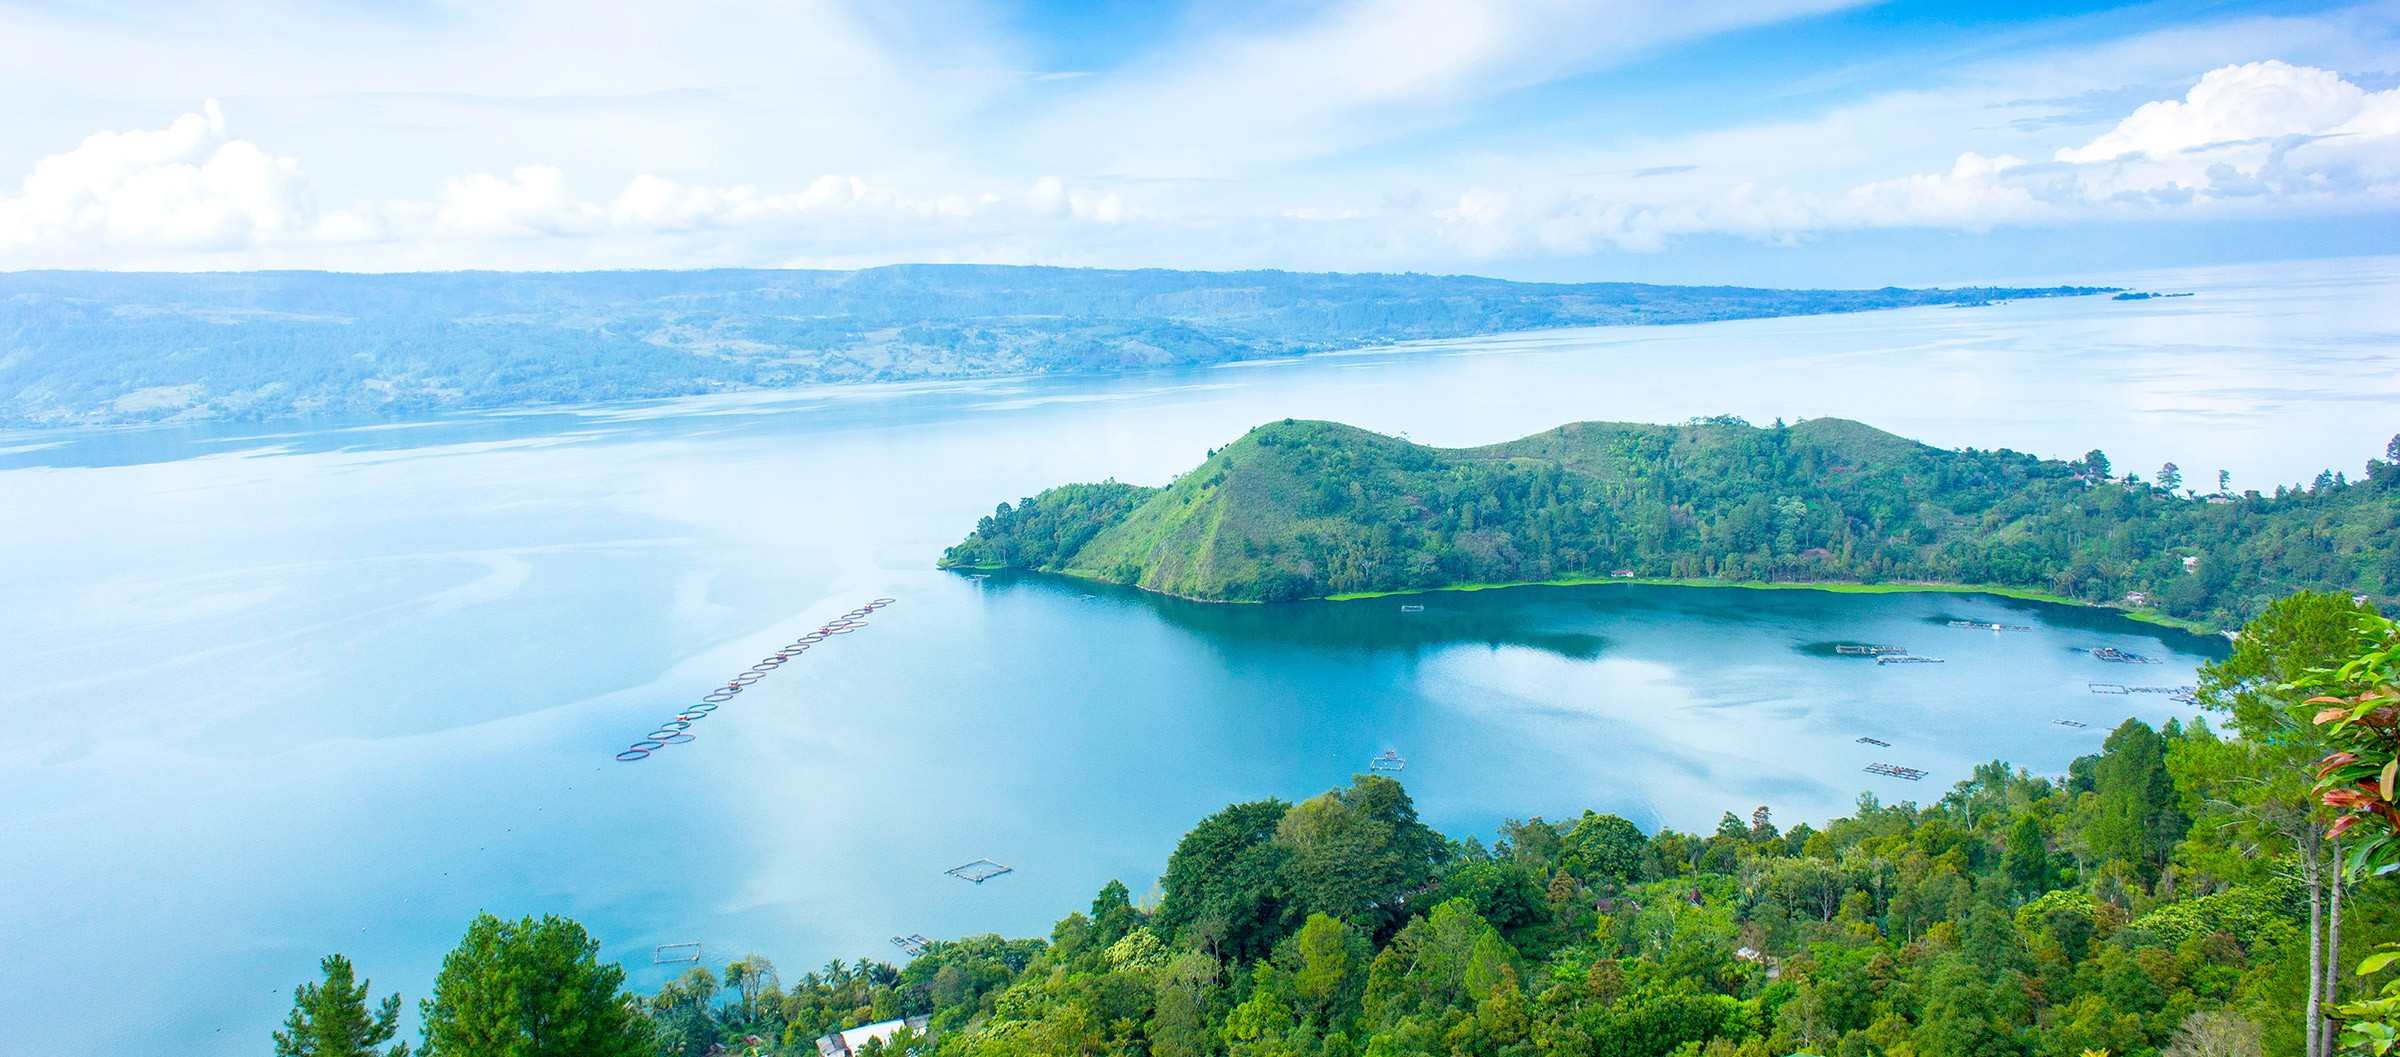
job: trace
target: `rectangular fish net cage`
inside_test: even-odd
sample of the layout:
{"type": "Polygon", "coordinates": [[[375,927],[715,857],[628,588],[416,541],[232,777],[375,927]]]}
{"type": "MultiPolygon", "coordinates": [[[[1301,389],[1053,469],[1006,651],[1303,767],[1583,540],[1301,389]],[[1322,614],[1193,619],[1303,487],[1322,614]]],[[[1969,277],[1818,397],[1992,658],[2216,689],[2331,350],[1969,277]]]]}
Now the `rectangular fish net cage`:
{"type": "Polygon", "coordinates": [[[1899,778],[1912,781],[1922,780],[1927,774],[1925,770],[1882,763],[1872,763],[1863,768],[1865,772],[1899,778]]]}
{"type": "Polygon", "coordinates": [[[654,949],[654,964],[698,963],[702,957],[702,943],[694,942],[657,945],[654,949]]]}
{"type": "Polygon", "coordinates": [[[949,875],[978,884],[1007,873],[1013,872],[1013,868],[987,859],[980,859],[944,871],[949,875]]]}

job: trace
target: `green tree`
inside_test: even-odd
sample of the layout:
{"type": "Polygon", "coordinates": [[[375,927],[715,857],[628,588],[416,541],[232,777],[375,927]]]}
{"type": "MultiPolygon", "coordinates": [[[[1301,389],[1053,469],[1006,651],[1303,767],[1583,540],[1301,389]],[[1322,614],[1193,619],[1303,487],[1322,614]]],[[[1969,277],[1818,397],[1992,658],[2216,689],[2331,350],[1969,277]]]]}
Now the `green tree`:
{"type": "Polygon", "coordinates": [[[2028,896],[2048,891],[2052,886],[2054,876],[2048,847],[2039,819],[2030,812],[2019,816],[2010,832],[2003,856],[2003,869],[2015,893],[2028,896]]]}
{"type": "Polygon", "coordinates": [[[1567,870],[1587,880],[1609,882],[1620,885],[1632,883],[1641,879],[1648,838],[1630,821],[1612,814],[1596,814],[1587,811],[1561,840],[1561,863],[1567,870]]]}
{"type": "Polygon", "coordinates": [[[1335,1002],[1344,996],[1357,968],[1351,946],[1355,938],[1350,929],[1338,919],[1319,913],[1310,916],[1297,935],[1300,964],[1294,976],[1295,991],[1306,1004],[1312,1017],[1322,1022],[1335,1002]]]}
{"type": "Polygon", "coordinates": [[[1273,799],[1232,805],[1204,819],[1181,839],[1160,882],[1163,894],[1156,918],[1156,928],[1185,944],[1204,948],[1219,956],[1246,961],[1270,951],[1283,930],[1283,895],[1280,866],[1288,851],[1274,840],[1278,825],[1291,808],[1286,802],[1273,799]]]}
{"type": "Polygon", "coordinates": [[[1284,865],[1284,887],[1291,893],[1294,911],[1325,914],[1366,924],[1377,931],[1406,914],[1400,899],[1430,881],[1436,864],[1445,852],[1446,842],[1418,819],[1412,801],[1397,780],[1361,774],[1345,789],[1331,791],[1294,806],[1277,825],[1275,843],[1290,850],[1284,865]]]}
{"type": "Polygon", "coordinates": [[[2324,730],[2293,713],[2301,692],[2292,688],[2316,671],[2333,668],[2354,651],[2358,623],[2375,613],[2346,594],[2302,591],[2273,602],[2244,628],[2228,658],[2202,667],[2198,689],[2201,705],[2228,717],[2241,742],[2222,746],[2198,744],[2180,779],[2187,788],[2205,790],[2205,801],[2258,853],[2290,860],[2309,898],[2309,973],[2304,1017],[2311,1056],[2325,1051],[2329,1029],[2317,1013],[2331,998],[2337,978],[2344,887],[2332,830],[2337,814],[2319,803],[2312,787],[2312,767],[2330,748],[2324,730]]]}
{"type": "Polygon", "coordinates": [[[386,1050],[379,1048],[396,1034],[401,998],[396,994],[388,996],[369,1013],[370,981],[355,980],[353,966],[343,954],[327,955],[320,963],[325,978],[321,984],[303,984],[295,989],[293,1008],[282,1030],[273,1033],[275,1057],[406,1057],[410,1047],[403,1041],[386,1050]]]}
{"type": "Polygon", "coordinates": [[[652,1022],[635,1012],[633,1000],[619,991],[624,975],[621,967],[597,963],[598,944],[578,923],[551,915],[507,923],[487,913],[477,917],[458,946],[446,956],[432,995],[420,1005],[424,1036],[421,1057],[648,1057],[655,1052],[652,1022]]]}
{"type": "Polygon", "coordinates": [[[2165,762],[2169,737],[2130,717],[2109,736],[2092,771],[2098,800],[2095,815],[2083,830],[2083,839],[2096,858],[2121,860],[2138,865],[2147,873],[2156,873],[2190,825],[2165,762]]]}

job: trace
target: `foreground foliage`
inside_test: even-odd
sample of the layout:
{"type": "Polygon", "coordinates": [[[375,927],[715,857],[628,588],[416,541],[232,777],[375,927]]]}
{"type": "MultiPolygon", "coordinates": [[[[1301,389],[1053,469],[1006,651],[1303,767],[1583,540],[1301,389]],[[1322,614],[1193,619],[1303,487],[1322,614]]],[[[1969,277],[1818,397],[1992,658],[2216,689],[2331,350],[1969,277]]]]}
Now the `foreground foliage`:
{"type": "Polygon", "coordinates": [[[2234,495],[2179,491],[2172,466],[2159,484],[2116,473],[2099,451],[2070,463],[2007,451],[1939,450],[1841,419],[1764,427],[1718,418],[1677,426],[1582,422],[1493,447],[1441,450],[1332,423],[1287,420],[1257,428],[1163,489],[1112,483],[1061,487],[998,509],[942,559],[946,566],[1059,571],[1193,598],[1268,601],[1473,584],[1629,577],[1767,582],[1932,583],[2022,588],[2085,602],[2120,603],[2215,627],[2234,628],[2296,589],[2400,596],[2400,437],[2357,483],[2330,470],[2308,485],[2234,495]]]}

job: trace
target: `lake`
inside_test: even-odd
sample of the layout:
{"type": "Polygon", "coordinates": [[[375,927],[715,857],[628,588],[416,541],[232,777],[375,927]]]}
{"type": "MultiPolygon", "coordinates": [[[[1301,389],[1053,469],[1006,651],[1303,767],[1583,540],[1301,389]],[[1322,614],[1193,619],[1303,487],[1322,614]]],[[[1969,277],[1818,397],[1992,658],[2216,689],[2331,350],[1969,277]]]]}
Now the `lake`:
{"type": "Polygon", "coordinates": [[[339,950],[413,1007],[471,915],[558,912],[584,921],[644,989],[682,967],[652,964],[656,945],[700,941],[710,962],[765,951],[792,974],[830,959],[897,958],[891,935],[1039,934],[1114,877],[1148,891],[1181,832],[1229,801],[1314,795],[1392,749],[1423,815],[1447,834],[1489,838],[1503,818],[1602,811],[1691,830],[1766,804],[1783,826],[1845,813],[1860,794],[1926,801],[1992,758],[2057,773],[2129,715],[2157,723],[2192,712],[2164,693],[2095,693],[2091,684],[2176,687],[2221,644],[2098,612],[1975,596],[1594,585],[1274,606],[1207,606],[1041,578],[943,574],[932,561],[996,503],[1074,479],[1161,482],[1261,420],[1330,417],[1439,444],[1492,443],[1577,419],[1848,416],[1931,442],[2072,455],[2100,446],[2125,468],[2167,461],[2259,489],[2360,466],[2400,423],[2400,258],[2084,278],[2199,296],[2140,302],[2081,299],[1677,327],[1537,333],[1161,375],[832,389],[382,423],[226,424],[0,435],[0,710],[14,735],[0,752],[1,884],[0,1051],[257,1053],[320,955],[339,950]],[[611,755],[761,656],[862,602],[895,602],[774,671],[646,761],[611,755]],[[1946,663],[1887,665],[1833,651],[1842,642],[1898,645],[1946,663]],[[942,872],[981,857],[1015,869],[979,886],[942,872]],[[1922,783],[1863,773],[1872,762],[1924,769],[1922,783]],[[2161,659],[2159,664],[2107,664],[2100,645],[2161,659]]]}

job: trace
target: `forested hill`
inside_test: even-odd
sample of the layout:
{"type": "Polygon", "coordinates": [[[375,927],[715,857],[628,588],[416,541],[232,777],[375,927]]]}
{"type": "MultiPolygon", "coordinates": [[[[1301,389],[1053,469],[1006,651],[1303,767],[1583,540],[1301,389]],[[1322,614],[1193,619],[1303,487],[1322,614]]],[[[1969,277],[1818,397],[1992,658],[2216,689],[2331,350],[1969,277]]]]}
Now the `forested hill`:
{"type": "Polygon", "coordinates": [[[1803,291],[1633,284],[1529,284],[1460,276],[1137,271],[959,265],[911,265],[852,271],[738,270],[679,272],[356,274],[294,272],[226,274],[0,273],[0,426],[328,413],[375,414],[659,397],[795,385],[1201,365],[1404,341],[1567,326],[1673,323],[2104,293],[2101,288],[1803,291]]]}
{"type": "Polygon", "coordinates": [[[1583,422],[1504,444],[1468,449],[1432,448],[1334,423],[1290,420],[1258,427],[1162,489],[1114,483],[1060,487],[998,510],[944,556],[944,565],[1062,572],[1199,599],[1269,601],[1458,585],[1623,577],[1742,581],[1955,584],[2029,589],[2093,603],[2126,604],[2220,628],[2236,626],[2273,599],[2302,588],[2362,593],[2387,601],[2400,593],[2400,469],[2373,459],[2359,483],[2329,472],[2307,487],[2238,495],[2202,495],[2111,473],[2100,452],[2070,463],[2001,450],[1944,451],[1838,418],[1759,428],[1732,418],[1673,426],[1583,422]]]}

